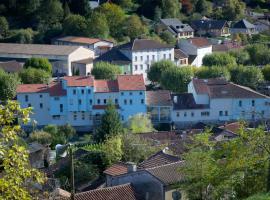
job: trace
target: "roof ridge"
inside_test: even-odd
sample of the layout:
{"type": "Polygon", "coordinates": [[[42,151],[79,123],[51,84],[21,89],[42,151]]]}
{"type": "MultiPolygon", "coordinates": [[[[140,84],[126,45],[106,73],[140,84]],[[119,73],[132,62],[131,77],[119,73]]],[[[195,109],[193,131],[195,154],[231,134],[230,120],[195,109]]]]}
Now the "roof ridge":
{"type": "Polygon", "coordinates": [[[262,96],[268,98],[270,98],[269,96],[265,95],[254,90],[248,87],[236,84],[232,82],[228,82],[233,85],[241,88],[249,91],[262,96]]]}
{"type": "Polygon", "coordinates": [[[159,168],[168,166],[178,164],[184,162],[184,160],[181,160],[171,163],[158,166],[150,168],[147,168],[143,170],[150,171],[148,170],[152,171],[151,170],[159,168]]]}

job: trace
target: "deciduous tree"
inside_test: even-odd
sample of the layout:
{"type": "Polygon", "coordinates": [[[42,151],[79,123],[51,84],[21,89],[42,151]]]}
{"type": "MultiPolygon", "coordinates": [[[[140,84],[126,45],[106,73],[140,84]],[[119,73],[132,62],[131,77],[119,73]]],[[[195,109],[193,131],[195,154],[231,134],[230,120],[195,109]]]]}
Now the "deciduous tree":
{"type": "Polygon", "coordinates": [[[91,73],[95,78],[96,79],[108,79],[112,80],[116,78],[116,75],[121,74],[121,72],[120,68],[116,65],[111,64],[106,62],[96,62],[94,66],[91,72],[91,73]]]}
{"type": "Polygon", "coordinates": [[[0,70],[0,99],[1,101],[5,101],[9,99],[11,100],[12,99],[16,96],[16,91],[17,87],[20,82],[18,76],[15,74],[10,74],[6,73],[2,70],[0,70]]]}
{"type": "Polygon", "coordinates": [[[87,36],[88,32],[87,22],[85,18],[83,16],[79,15],[70,14],[64,21],[63,24],[63,30],[66,35],[81,36],[87,36]]]}
{"type": "Polygon", "coordinates": [[[46,58],[30,58],[28,59],[27,59],[24,65],[24,68],[30,68],[41,69],[49,73],[52,73],[52,66],[48,59],[46,58]]]}
{"type": "Polygon", "coordinates": [[[151,65],[150,69],[147,74],[149,80],[155,83],[160,83],[162,73],[166,71],[167,69],[175,67],[174,63],[170,61],[166,60],[161,60],[163,61],[155,62],[155,63],[151,65]]]}
{"type": "Polygon", "coordinates": [[[236,61],[235,58],[227,53],[215,53],[208,55],[204,56],[203,61],[203,65],[206,66],[221,66],[223,67],[228,66],[232,66],[236,65],[236,61]]]}
{"type": "Polygon", "coordinates": [[[133,133],[144,133],[154,131],[153,125],[149,116],[144,114],[137,114],[129,118],[128,123],[127,121],[127,126],[128,130],[129,130],[133,133]]]}
{"type": "Polygon", "coordinates": [[[23,70],[19,72],[19,76],[22,82],[22,83],[27,84],[47,84],[49,83],[51,78],[51,74],[41,69],[31,68],[32,67],[24,69],[23,70]]]}

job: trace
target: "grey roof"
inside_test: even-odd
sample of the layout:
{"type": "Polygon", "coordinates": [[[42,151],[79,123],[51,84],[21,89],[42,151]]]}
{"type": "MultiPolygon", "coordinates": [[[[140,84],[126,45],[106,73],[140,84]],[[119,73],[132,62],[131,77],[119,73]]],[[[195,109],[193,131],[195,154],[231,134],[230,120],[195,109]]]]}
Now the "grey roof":
{"type": "Polygon", "coordinates": [[[194,31],[191,27],[190,25],[182,23],[181,21],[176,18],[169,18],[165,19],[160,19],[161,22],[168,27],[169,31],[173,32],[174,33],[186,32],[191,31],[191,32],[194,31]]]}
{"type": "Polygon", "coordinates": [[[180,161],[176,162],[160,166],[148,169],[145,170],[161,181],[166,185],[169,185],[181,182],[183,180],[183,176],[179,170],[179,169],[182,165],[183,167],[184,161],[180,161]]]}
{"type": "Polygon", "coordinates": [[[233,28],[248,29],[255,28],[255,26],[246,20],[244,19],[243,19],[239,21],[233,25],[233,28]]]}
{"type": "Polygon", "coordinates": [[[154,40],[146,39],[136,39],[130,42],[119,46],[118,48],[120,49],[136,51],[150,50],[157,49],[164,49],[173,48],[173,46],[172,45],[164,44],[154,40]]]}
{"type": "Polygon", "coordinates": [[[131,60],[126,56],[122,53],[121,52],[118,47],[113,47],[112,49],[106,52],[94,60],[94,62],[101,62],[99,61],[108,62],[114,64],[122,64],[129,63],[127,64],[131,63],[131,60]]]}
{"type": "Polygon", "coordinates": [[[83,48],[82,47],[76,46],[53,45],[35,44],[26,44],[8,43],[0,43],[0,54],[17,54],[36,55],[53,55],[66,56],[70,54],[79,48],[83,48]]]}
{"type": "Polygon", "coordinates": [[[45,149],[45,147],[41,144],[36,142],[32,142],[34,143],[30,143],[28,146],[28,149],[30,153],[32,153],[45,149]]]}
{"type": "Polygon", "coordinates": [[[174,49],[174,55],[175,59],[181,59],[188,58],[188,55],[183,51],[179,49],[174,49]]]}
{"type": "Polygon", "coordinates": [[[226,20],[195,20],[191,22],[191,25],[193,29],[198,30],[202,30],[217,29],[221,29],[226,25],[228,25],[226,20]]]}
{"type": "Polygon", "coordinates": [[[18,72],[23,69],[23,65],[20,63],[14,60],[13,61],[1,62],[0,65],[0,69],[2,69],[7,72],[12,72],[10,73],[18,72]]]}
{"type": "Polygon", "coordinates": [[[156,91],[147,91],[146,94],[146,104],[149,106],[171,106],[172,103],[171,102],[170,91],[166,90],[160,90],[156,91]]]}
{"type": "Polygon", "coordinates": [[[174,110],[194,109],[203,109],[208,108],[208,106],[203,104],[197,104],[195,101],[194,97],[192,93],[184,93],[180,94],[174,94],[172,95],[173,107],[174,110]]]}

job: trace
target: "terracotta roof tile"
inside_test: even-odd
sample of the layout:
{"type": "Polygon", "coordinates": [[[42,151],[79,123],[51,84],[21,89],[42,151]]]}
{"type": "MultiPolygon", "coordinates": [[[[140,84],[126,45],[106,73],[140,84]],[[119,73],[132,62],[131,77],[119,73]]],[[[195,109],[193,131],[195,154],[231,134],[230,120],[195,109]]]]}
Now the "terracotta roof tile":
{"type": "Polygon", "coordinates": [[[207,38],[199,37],[195,37],[193,38],[189,38],[188,41],[192,44],[198,47],[202,47],[211,46],[211,45],[208,40],[207,38]]]}
{"type": "Polygon", "coordinates": [[[75,194],[75,200],[137,200],[139,199],[137,194],[136,194],[134,189],[131,184],[123,184],[125,185],[120,185],[112,187],[103,188],[75,194]]]}
{"type": "Polygon", "coordinates": [[[136,91],[141,90],[146,90],[145,84],[144,81],[143,75],[118,75],[117,78],[119,89],[119,91],[127,91],[132,90],[136,91]]]}
{"type": "Polygon", "coordinates": [[[93,77],[89,76],[65,76],[63,79],[67,81],[67,86],[72,87],[77,87],[92,86],[94,85],[94,81],[93,77]]]}
{"type": "Polygon", "coordinates": [[[94,83],[95,88],[95,92],[99,93],[103,93],[118,92],[118,82],[115,80],[95,80],[94,83]]]}
{"type": "Polygon", "coordinates": [[[125,174],[128,172],[128,166],[125,164],[120,162],[115,164],[114,164],[110,167],[106,169],[103,173],[108,174],[106,175],[116,176],[120,175],[125,174]]]}
{"type": "Polygon", "coordinates": [[[0,69],[2,69],[7,72],[11,72],[12,73],[21,71],[23,69],[23,65],[20,63],[14,60],[14,61],[1,62],[0,65],[0,69]]]}
{"type": "Polygon", "coordinates": [[[146,94],[146,99],[147,105],[152,106],[171,106],[172,104],[171,100],[170,91],[166,90],[160,90],[158,91],[147,91],[146,94]]]}

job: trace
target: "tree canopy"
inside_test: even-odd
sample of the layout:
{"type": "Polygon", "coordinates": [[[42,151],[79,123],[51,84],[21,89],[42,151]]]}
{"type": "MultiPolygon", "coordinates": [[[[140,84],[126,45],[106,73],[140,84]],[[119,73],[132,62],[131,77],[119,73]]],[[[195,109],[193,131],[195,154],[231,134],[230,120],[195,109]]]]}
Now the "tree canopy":
{"type": "Polygon", "coordinates": [[[204,56],[203,61],[203,65],[206,66],[223,66],[221,67],[228,66],[232,66],[236,65],[236,61],[235,58],[227,53],[215,53],[208,55],[204,56]]]}
{"type": "Polygon", "coordinates": [[[12,100],[16,95],[16,91],[17,87],[20,82],[18,76],[15,74],[9,74],[0,69],[0,100],[3,101],[12,100]]]}
{"type": "Polygon", "coordinates": [[[127,126],[128,130],[129,130],[133,133],[143,133],[150,132],[154,131],[153,125],[151,121],[151,120],[148,115],[142,114],[136,114],[128,119],[127,126]]]}
{"type": "Polygon", "coordinates": [[[174,63],[168,60],[161,60],[163,61],[156,62],[151,65],[150,69],[147,74],[149,80],[153,82],[160,82],[161,78],[162,71],[163,72],[167,70],[167,69],[175,67],[174,63]]]}
{"type": "Polygon", "coordinates": [[[230,80],[230,74],[229,70],[225,67],[215,66],[211,66],[213,67],[201,67],[196,71],[195,76],[202,79],[217,78],[221,77],[227,79],[225,80],[230,80]]]}
{"type": "Polygon", "coordinates": [[[30,67],[30,68],[23,69],[23,70],[19,72],[19,76],[23,84],[47,84],[49,83],[51,78],[51,74],[41,69],[33,68],[30,67]]]}
{"type": "Polygon", "coordinates": [[[28,59],[27,59],[24,65],[25,68],[32,68],[41,69],[51,74],[52,72],[52,66],[48,59],[46,58],[30,58],[28,59]]]}
{"type": "Polygon", "coordinates": [[[116,74],[117,75],[121,74],[121,68],[120,70],[119,66],[115,65],[105,62],[99,62],[95,63],[93,68],[91,72],[91,73],[95,78],[96,79],[107,79],[112,80],[116,78],[116,74]]]}

